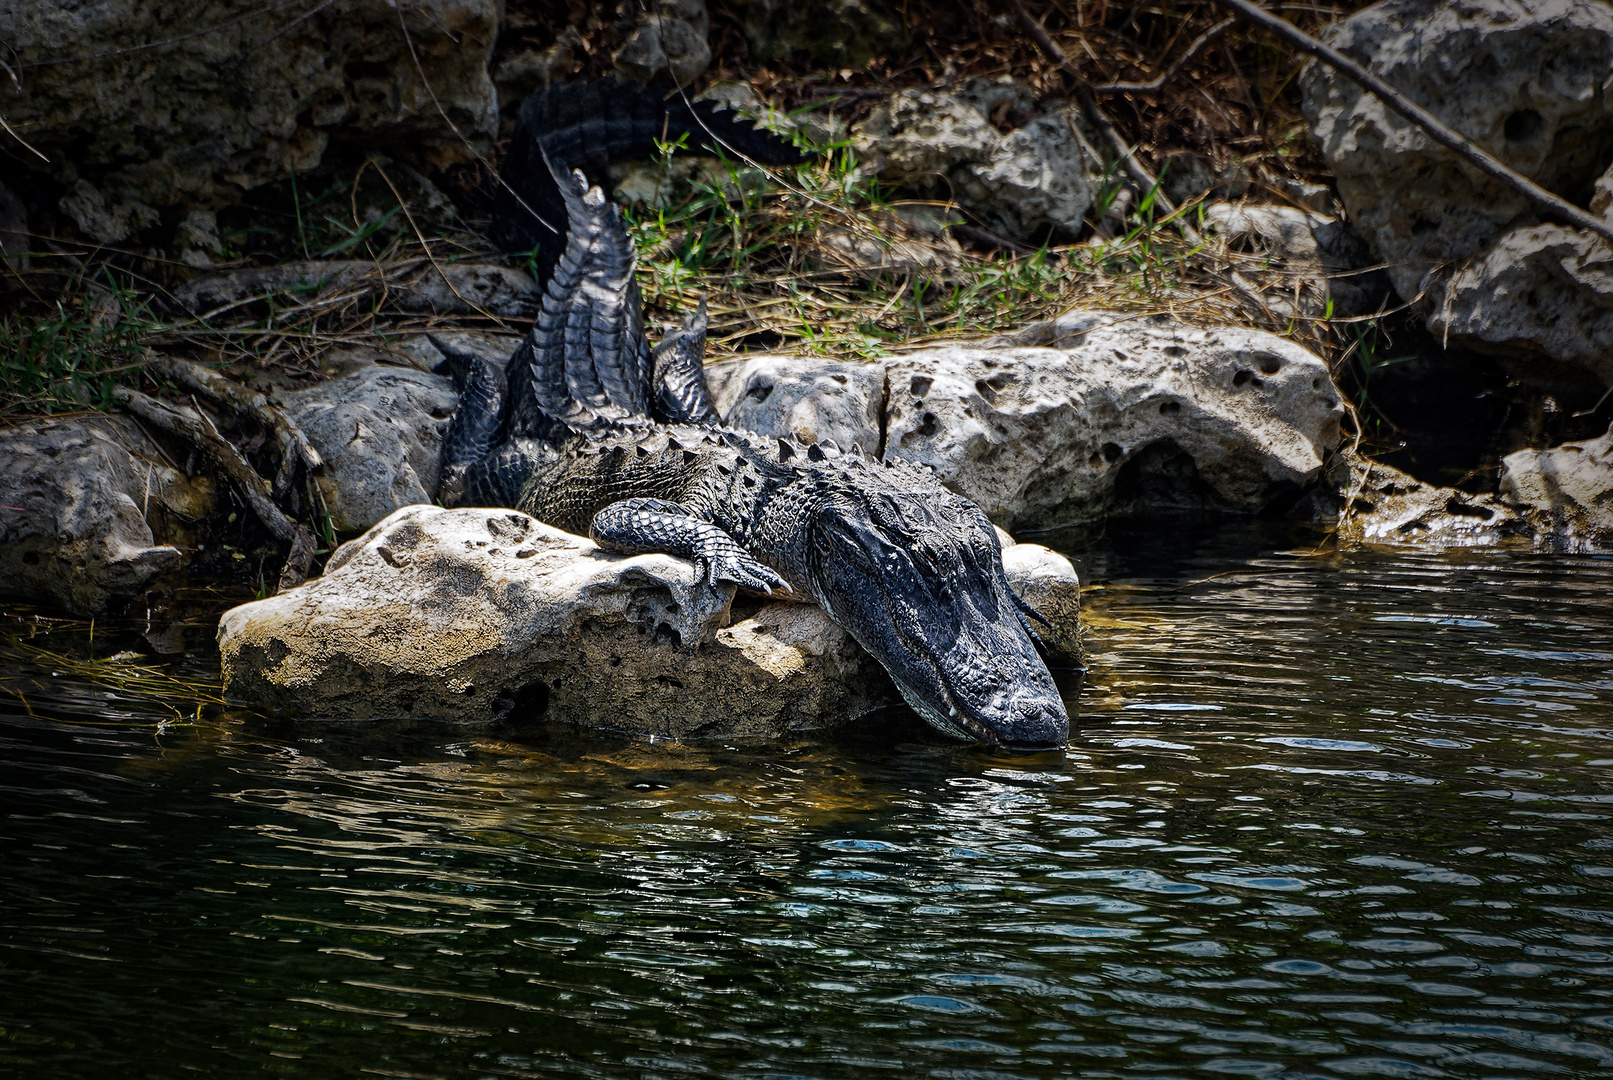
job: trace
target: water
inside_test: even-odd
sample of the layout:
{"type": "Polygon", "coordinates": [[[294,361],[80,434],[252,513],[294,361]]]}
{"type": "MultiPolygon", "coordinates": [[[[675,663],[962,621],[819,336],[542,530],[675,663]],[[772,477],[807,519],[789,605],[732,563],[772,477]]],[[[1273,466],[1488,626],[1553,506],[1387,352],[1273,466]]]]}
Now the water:
{"type": "MultiPolygon", "coordinates": [[[[940,742],[897,713],[844,734],[782,746],[650,746],[600,736],[527,741],[440,727],[298,725],[194,706],[176,692],[112,692],[36,658],[0,670],[0,1074],[17,1076],[764,1077],[1613,1077],[1613,560],[1508,554],[1312,555],[1279,537],[1124,534],[1086,555],[1093,666],[1069,752],[1011,756],[940,742]]],[[[43,638],[84,651],[85,628],[73,624],[43,638]]],[[[217,671],[205,653],[178,662],[181,674],[217,671]]]]}

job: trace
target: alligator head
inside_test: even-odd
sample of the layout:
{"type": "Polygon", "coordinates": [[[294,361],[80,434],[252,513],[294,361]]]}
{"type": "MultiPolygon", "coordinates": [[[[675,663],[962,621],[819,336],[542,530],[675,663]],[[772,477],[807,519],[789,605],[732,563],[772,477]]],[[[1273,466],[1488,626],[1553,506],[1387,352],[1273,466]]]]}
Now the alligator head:
{"type": "Polygon", "coordinates": [[[907,702],[936,729],[952,737],[1020,747],[1062,746],[1068,739],[1069,723],[1065,707],[1006,581],[997,534],[978,507],[930,483],[927,491],[848,489],[827,496],[812,519],[808,578],[818,603],[889,671],[907,702]]]}

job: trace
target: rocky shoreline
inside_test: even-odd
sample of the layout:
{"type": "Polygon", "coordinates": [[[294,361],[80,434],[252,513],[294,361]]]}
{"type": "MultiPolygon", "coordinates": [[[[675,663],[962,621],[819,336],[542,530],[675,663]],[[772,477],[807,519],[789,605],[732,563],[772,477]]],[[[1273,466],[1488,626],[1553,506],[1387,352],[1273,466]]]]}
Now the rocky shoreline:
{"type": "MultiPolygon", "coordinates": [[[[1592,389],[1577,416],[1601,416],[1611,375],[1606,240],[1566,225],[1446,152],[1325,64],[1311,64],[1300,80],[1309,128],[1337,182],[1337,192],[1225,159],[1172,151],[1156,194],[1202,210],[1184,236],[1226,261],[1229,295],[1289,337],[1237,324],[1185,289],[1169,314],[1076,308],[986,339],[932,340],[857,362],[792,350],[742,353],[706,369],[719,412],[729,426],[921,463],[1016,535],[1155,512],[1273,517],[1309,523],[1344,544],[1517,545],[1567,552],[1613,551],[1613,436],[1507,442],[1490,485],[1439,486],[1361,454],[1359,402],[1375,367],[1361,359],[1358,392],[1340,387],[1340,366],[1304,346],[1400,305],[1435,338],[1526,383],[1540,374],[1592,389]]],[[[777,734],[856,714],[892,698],[876,665],[810,605],[731,603],[694,583],[690,565],[663,555],[620,559],[516,513],[435,509],[440,444],[456,398],[428,336],[411,330],[378,347],[334,343],[320,354],[321,381],[260,378],[224,404],[257,418],[222,434],[196,396],[165,402],[120,386],[125,411],[24,419],[0,429],[0,591],[92,616],[131,604],[195,558],[227,522],[254,511],[306,567],[316,521],[331,556],[321,577],[230,612],[219,629],[226,681],[235,697],[287,715],[502,717],[521,712],[663,736],[777,734]],[[174,435],[212,431],[207,454],[174,435]]],[[[427,4],[441,34],[310,77],[327,50],[361,50],[392,33],[372,3],[336,15],[355,35],[339,44],[292,33],[255,59],[264,97],[251,118],[206,89],[230,56],[218,40],[162,53],[197,77],[87,104],[67,65],[43,67],[3,105],[12,122],[67,166],[32,164],[0,198],[0,254],[13,274],[28,268],[30,207],[105,245],[161,237],[189,274],[167,301],[196,319],[287,296],[433,317],[437,334],[501,362],[516,339],[447,327],[455,319],[531,320],[543,293],[527,271],[481,259],[368,262],[340,252],[264,267],[219,267],[218,213],[234,191],[316,163],[332,140],[395,151],[413,141],[422,169],[485,152],[511,122],[514,99],[571,71],[580,31],[490,64],[500,11],[487,0],[427,4]],[[152,143],[155,116],[179,117],[152,143]]],[[[700,92],[821,144],[849,143],[862,175],[967,212],[968,223],[914,204],[881,220],[899,240],[872,239],[856,224],[824,228],[817,250],[846,279],[946,277],[968,243],[1009,251],[1123,234],[1152,193],[1116,180],[1088,110],[1009,78],[947,78],[881,95],[850,125],[828,109],[785,118],[743,81],[713,81],[700,92]]],[[[1398,84],[1516,170],[1613,221],[1612,16],[1589,0],[1551,9],[1532,0],[1384,0],[1328,27],[1327,40],[1398,84]]],[[[611,29],[617,75],[691,83],[713,63],[701,0],[666,0],[611,29]]],[[[902,38],[873,2],[841,6],[833,33],[792,16],[787,5],[756,3],[744,22],[753,55],[873,56],[902,38]]],[[[1067,560],[1031,543],[1007,546],[1011,580],[1053,622],[1052,645],[1077,653],[1079,586],[1067,560]]],[[[21,49],[80,50],[142,31],[141,16],[110,9],[93,18],[0,16],[0,31],[21,49]]],[[[678,159],[615,169],[617,197],[654,208],[692,178],[735,189],[741,182],[678,159]]],[[[452,216],[451,200],[412,167],[407,173],[426,204],[452,216]]],[[[112,85],[139,75],[121,58],[104,75],[112,85]]],[[[1566,411],[1542,389],[1540,410],[1566,411]]]]}

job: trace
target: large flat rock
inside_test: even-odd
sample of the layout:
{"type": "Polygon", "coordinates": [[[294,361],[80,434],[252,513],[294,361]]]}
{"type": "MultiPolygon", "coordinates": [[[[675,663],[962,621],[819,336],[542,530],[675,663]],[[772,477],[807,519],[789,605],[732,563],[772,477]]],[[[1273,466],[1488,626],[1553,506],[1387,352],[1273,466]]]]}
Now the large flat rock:
{"type": "MultiPolygon", "coordinates": [[[[668,555],[619,556],[513,511],[415,506],[398,511],[333,556],[324,575],[284,594],[234,608],[218,629],[225,684],[230,697],[284,716],[365,719],[408,716],[452,721],[563,724],[671,738],[771,736],[837,725],[899,698],[880,666],[813,604],[769,603],[729,626],[732,586],[716,593],[699,580],[694,564],[668,555]]],[[[1049,638],[1073,650],[1079,584],[1068,561],[1033,544],[1008,548],[1012,583],[1056,625],[1049,638]]]]}

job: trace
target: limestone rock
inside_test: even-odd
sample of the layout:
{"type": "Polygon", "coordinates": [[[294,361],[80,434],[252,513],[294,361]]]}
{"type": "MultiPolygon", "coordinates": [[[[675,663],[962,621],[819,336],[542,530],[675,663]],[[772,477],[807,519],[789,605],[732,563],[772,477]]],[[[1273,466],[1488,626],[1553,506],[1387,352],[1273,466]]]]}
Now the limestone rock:
{"type": "Polygon", "coordinates": [[[879,103],[853,130],[853,144],[859,157],[886,179],[926,189],[938,188],[981,217],[988,224],[1014,237],[1033,237],[1050,233],[1072,239],[1080,231],[1103,167],[1093,159],[1071,125],[1075,114],[1062,107],[1049,110],[1023,102],[1018,87],[975,80],[957,93],[906,89],[879,103]],[[1025,123],[1003,135],[991,120],[996,115],[1022,117],[1025,123]],[[1028,115],[1030,107],[1047,115],[1028,115]]]}
{"type": "Polygon", "coordinates": [[[876,105],[870,115],[853,128],[853,146],[860,161],[875,163],[881,176],[896,181],[945,178],[956,165],[988,160],[1001,137],[982,112],[956,95],[921,89],[902,90],[876,105]]]}
{"type": "MultiPolygon", "coordinates": [[[[1549,253],[1530,261],[1534,276],[1525,287],[1519,275],[1492,264],[1489,278],[1472,268],[1460,271],[1448,290],[1429,273],[1477,257],[1491,263],[1487,251],[1499,241],[1507,245],[1498,261],[1541,247],[1536,210],[1513,189],[1464,164],[1378,100],[1323,64],[1313,63],[1301,78],[1305,112],[1357,228],[1387,264],[1396,290],[1408,301],[1430,286],[1424,309],[1455,342],[1583,365],[1613,383],[1606,345],[1593,335],[1575,336],[1572,323],[1603,306],[1600,283],[1551,266],[1549,253]],[[1464,308],[1469,317],[1445,316],[1451,306],[1464,308]]],[[[1613,8],[1597,0],[1383,0],[1332,26],[1326,38],[1510,167],[1580,206],[1587,204],[1613,150],[1613,8]]],[[[1575,242],[1571,234],[1544,246],[1575,242]]]]}
{"type": "Polygon", "coordinates": [[[1533,540],[1536,531],[1526,518],[1491,495],[1479,495],[1423,483],[1393,467],[1355,457],[1344,463],[1344,501],[1338,524],[1338,538],[1345,543],[1397,546],[1407,544],[1438,547],[1489,547],[1510,540],[1533,540]]]}
{"type": "Polygon", "coordinates": [[[1500,487],[1500,500],[1524,512],[1542,533],[1551,537],[1554,546],[1569,550],[1613,550],[1613,426],[1599,439],[1565,443],[1552,449],[1519,451],[1504,458],[1500,487]]]}
{"type": "Polygon", "coordinates": [[[813,605],[769,604],[756,616],[725,628],[732,586],[717,594],[696,578],[694,564],[666,555],[618,556],[513,511],[419,507],[399,511],[336,553],[323,576],[289,592],[227,612],[218,631],[228,694],[285,715],[357,718],[408,716],[467,721],[542,722],[612,728],[661,737],[773,735],[840,722],[895,695],[879,666],[813,605]]]}
{"type": "Polygon", "coordinates": [[[336,530],[346,533],[361,532],[399,508],[433,500],[440,477],[440,443],[458,399],[448,378],[417,370],[362,362],[352,372],[334,380],[280,395],[279,402],[325,460],[325,473],[316,479],[336,530]]]}
{"type": "Polygon", "coordinates": [[[846,450],[855,442],[871,453],[879,446],[885,377],[883,364],[850,364],[815,358],[780,355],[768,355],[713,364],[705,370],[715,406],[728,426],[798,441],[804,445],[829,440],[846,450]]]}
{"type": "Polygon", "coordinates": [[[184,9],[126,0],[89,4],[50,4],[0,0],[0,31],[10,68],[28,73],[18,82],[7,80],[4,110],[8,123],[52,162],[14,160],[67,190],[64,209],[93,238],[107,242],[155,223],[155,207],[214,207],[234,202],[245,189],[315,167],[332,138],[438,165],[469,159],[496,135],[496,97],[486,69],[503,5],[495,0],[426,0],[401,6],[382,0],[347,0],[303,10],[274,5],[246,14],[232,0],[200,0],[184,9]]]}
{"type": "Polygon", "coordinates": [[[1002,137],[984,160],[964,164],[953,173],[960,202],[981,214],[988,224],[1014,237],[1031,237],[1051,231],[1055,235],[1071,241],[1081,232],[1084,218],[1093,201],[1093,176],[1102,172],[1099,164],[1091,161],[1076,138],[1065,115],[1040,117],[1002,137]]]}
{"type": "Polygon", "coordinates": [[[1363,241],[1348,223],[1320,213],[1286,206],[1214,203],[1204,209],[1205,228],[1225,245],[1229,259],[1248,273],[1258,273],[1264,283],[1279,274],[1281,287],[1265,294],[1273,312],[1284,318],[1323,316],[1331,300],[1334,315],[1350,316],[1374,313],[1388,294],[1381,272],[1365,270],[1373,261],[1363,241]]]}
{"type": "Polygon", "coordinates": [[[1079,638],[1080,582],[1073,565],[1068,558],[1044,546],[1032,543],[1014,543],[1010,540],[1003,542],[1003,559],[1005,575],[1011,588],[1028,604],[1046,619],[1047,623],[1033,622],[1036,633],[1050,649],[1066,658],[1078,659],[1083,655],[1079,638]]]}
{"type": "MultiPolygon", "coordinates": [[[[713,592],[687,561],[660,554],[627,557],[602,552],[589,540],[562,532],[513,510],[403,508],[336,552],[322,577],[275,597],[234,608],[222,619],[218,634],[228,695],[281,715],[361,719],[406,716],[460,721],[565,724],[671,738],[771,736],[832,726],[899,698],[880,666],[814,604],[764,603],[755,614],[728,626],[732,586],[713,592]]],[[[1068,561],[1033,544],[1007,548],[1011,580],[1054,624],[1053,637],[1074,646],[1079,584],[1068,561]]]]}
{"type": "Polygon", "coordinates": [[[1554,225],[1536,225],[1512,229],[1477,256],[1457,268],[1442,285],[1438,301],[1428,312],[1428,326],[1436,337],[1503,356],[1531,361],[1541,359],[1576,360],[1608,385],[1613,385],[1613,254],[1606,241],[1586,231],[1554,225]]]}
{"type": "Polygon", "coordinates": [[[711,60],[711,53],[707,40],[709,20],[704,0],[657,0],[639,13],[637,24],[614,56],[615,71],[621,77],[646,83],[667,76],[675,85],[685,86],[705,71],[711,60]]]}
{"type": "Polygon", "coordinates": [[[0,592],[41,599],[80,614],[103,614],[115,600],[137,594],[184,563],[184,554],[169,542],[181,537],[186,523],[203,517],[212,507],[212,487],[207,480],[186,481],[135,422],[120,416],[98,415],[32,421],[0,432],[0,592]]]}
{"type": "Polygon", "coordinates": [[[1339,442],[1342,401],[1322,360],[1291,342],[1255,330],[1183,328],[1162,320],[1128,320],[1104,313],[1078,312],[981,345],[932,347],[868,364],[839,364],[808,357],[767,357],[711,368],[715,400],[727,423],[773,436],[832,438],[844,449],[853,441],[887,459],[900,457],[932,466],[940,482],[981,505],[991,519],[1011,530],[1077,523],[1120,511],[1175,508],[1255,512],[1283,506],[1321,478],[1323,460],[1339,442]]]}

